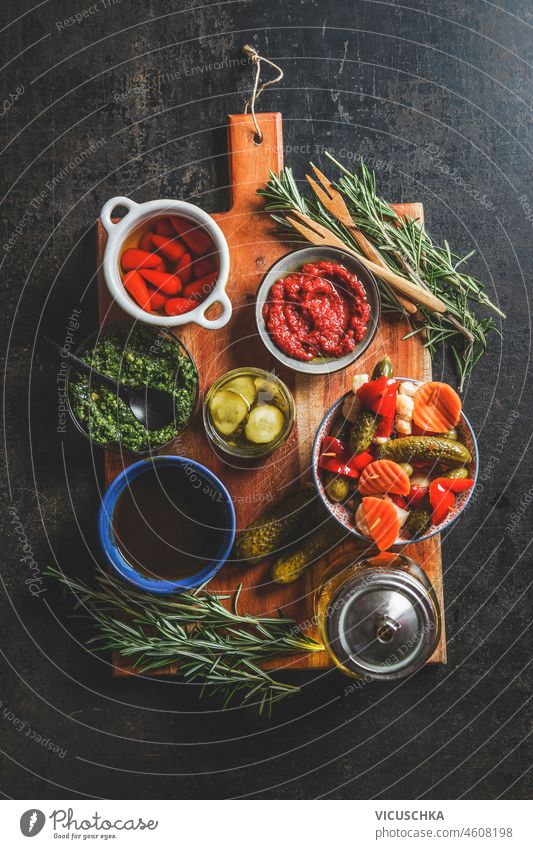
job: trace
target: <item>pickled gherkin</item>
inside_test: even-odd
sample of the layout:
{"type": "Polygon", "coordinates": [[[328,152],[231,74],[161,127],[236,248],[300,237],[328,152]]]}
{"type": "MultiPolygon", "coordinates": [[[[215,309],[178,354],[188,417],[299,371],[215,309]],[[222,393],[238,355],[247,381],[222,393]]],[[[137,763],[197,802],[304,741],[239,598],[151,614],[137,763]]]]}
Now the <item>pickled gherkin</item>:
{"type": "Polygon", "coordinates": [[[455,467],[461,467],[471,463],[471,455],[467,448],[460,442],[443,437],[421,436],[409,436],[388,441],[379,447],[378,452],[379,459],[390,459],[400,463],[434,462],[442,462],[455,467]]]}
{"type": "MultiPolygon", "coordinates": [[[[350,436],[350,450],[355,454],[361,453],[369,448],[378,427],[378,419],[376,415],[369,410],[362,408],[356,420],[351,429],[350,436]]],[[[393,378],[393,367],[389,357],[386,357],[377,363],[372,374],[371,380],[375,380],[382,377],[393,378]]]]}
{"type": "Polygon", "coordinates": [[[468,469],[463,467],[459,468],[451,469],[442,476],[446,478],[459,479],[465,479],[469,477],[469,473],[468,469]]]}
{"type": "Polygon", "coordinates": [[[378,426],[377,417],[370,411],[362,408],[356,421],[351,429],[350,436],[350,449],[353,454],[358,454],[367,450],[370,446],[378,426]]]}
{"type": "Polygon", "coordinates": [[[414,537],[421,536],[426,529],[430,525],[431,518],[428,512],[422,509],[415,509],[410,514],[405,525],[406,530],[414,537]]]}
{"type": "Polygon", "coordinates": [[[280,584],[291,583],[299,578],[305,570],[325,554],[333,547],[340,542],[343,536],[343,531],[340,525],[333,520],[329,521],[298,544],[292,550],[278,558],[274,563],[272,569],[272,576],[274,581],[280,584]]]}
{"type": "Polygon", "coordinates": [[[255,403],[257,395],[256,388],[253,378],[249,376],[243,375],[234,378],[224,384],[224,390],[230,390],[241,395],[250,407],[255,403]]]}
{"type": "Polygon", "coordinates": [[[380,360],[376,365],[372,374],[372,380],[374,380],[383,377],[392,378],[394,375],[394,371],[392,363],[389,357],[387,356],[380,360]]]}
{"type": "Polygon", "coordinates": [[[218,432],[225,436],[229,436],[235,433],[247,416],[249,408],[246,399],[240,394],[228,389],[222,389],[215,394],[210,401],[209,406],[210,412],[214,425],[218,432]]]}
{"type": "Polygon", "coordinates": [[[246,437],[250,442],[263,444],[271,442],[279,436],[283,429],[285,421],[283,413],[275,406],[271,404],[263,404],[253,408],[247,420],[244,432],[246,437]]]}
{"type": "Polygon", "coordinates": [[[242,532],[234,547],[237,556],[251,564],[259,562],[274,552],[289,539],[291,535],[309,513],[309,507],[314,496],[312,488],[306,486],[292,492],[260,516],[246,529],[242,532]]]}
{"type": "Polygon", "coordinates": [[[326,494],[331,501],[336,502],[341,502],[346,499],[350,491],[350,485],[348,479],[340,476],[334,473],[324,473],[325,490],[326,494]]]}

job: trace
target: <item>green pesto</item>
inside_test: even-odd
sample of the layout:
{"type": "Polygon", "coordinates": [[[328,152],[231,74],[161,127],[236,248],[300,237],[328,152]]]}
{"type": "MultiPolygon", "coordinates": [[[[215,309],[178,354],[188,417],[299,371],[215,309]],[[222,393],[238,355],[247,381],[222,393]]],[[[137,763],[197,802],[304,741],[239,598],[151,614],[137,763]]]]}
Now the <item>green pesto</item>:
{"type": "Polygon", "coordinates": [[[175,423],[158,430],[149,431],[135,419],[128,405],[107,388],[90,381],[89,377],[73,372],[69,384],[72,408],[75,414],[93,440],[100,444],[119,443],[124,450],[134,452],[143,452],[149,449],[156,449],[172,439],[187,423],[193,412],[197,388],[197,375],[194,365],[175,342],[161,334],[157,336],[142,329],[138,329],[130,334],[117,331],[99,340],[92,351],[84,352],[81,357],[99,371],[118,380],[125,386],[154,388],[168,391],[175,396],[175,423]]]}

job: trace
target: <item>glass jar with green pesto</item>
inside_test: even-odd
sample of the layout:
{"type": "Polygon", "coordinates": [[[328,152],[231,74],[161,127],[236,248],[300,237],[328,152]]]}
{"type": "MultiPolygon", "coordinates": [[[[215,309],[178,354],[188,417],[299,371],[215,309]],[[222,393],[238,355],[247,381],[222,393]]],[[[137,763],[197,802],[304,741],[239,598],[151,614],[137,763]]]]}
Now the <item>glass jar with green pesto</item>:
{"type": "Polygon", "coordinates": [[[159,430],[149,430],[136,419],[127,404],[111,389],[91,380],[90,376],[80,373],[73,367],[69,369],[67,398],[71,416],[78,429],[92,441],[109,450],[145,455],[164,447],[180,433],[192,417],[198,399],[198,373],[189,352],[179,340],[165,329],[152,330],[146,327],[111,326],[92,335],[78,348],[77,355],[95,369],[129,387],[161,389],[171,393],[174,398],[175,421],[159,430]]]}
{"type": "Polygon", "coordinates": [[[256,367],[243,367],[227,372],[215,381],[206,395],[203,408],[204,426],[211,441],[226,452],[235,456],[253,458],[268,455],[282,445],[291,433],[295,415],[294,401],[288,388],[276,375],[256,367]]]}

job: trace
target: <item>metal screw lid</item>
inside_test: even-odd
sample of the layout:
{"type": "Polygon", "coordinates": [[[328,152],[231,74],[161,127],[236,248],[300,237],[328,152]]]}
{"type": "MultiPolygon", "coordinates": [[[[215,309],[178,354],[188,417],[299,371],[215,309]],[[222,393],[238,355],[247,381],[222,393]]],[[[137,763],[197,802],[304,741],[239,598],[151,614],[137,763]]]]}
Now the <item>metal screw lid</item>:
{"type": "Polygon", "coordinates": [[[433,588],[418,565],[404,555],[393,555],[385,559],[381,556],[354,564],[346,582],[341,584],[335,596],[331,598],[325,624],[330,648],[342,666],[354,674],[373,678],[392,679],[409,675],[421,666],[432,654],[437,644],[440,632],[438,607],[433,588]]]}

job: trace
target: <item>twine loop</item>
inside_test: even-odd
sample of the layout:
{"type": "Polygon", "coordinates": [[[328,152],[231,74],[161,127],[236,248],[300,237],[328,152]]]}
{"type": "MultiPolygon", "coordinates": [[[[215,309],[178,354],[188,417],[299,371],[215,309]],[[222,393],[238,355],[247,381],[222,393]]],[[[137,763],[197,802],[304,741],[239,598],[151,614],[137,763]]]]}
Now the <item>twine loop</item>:
{"type": "Polygon", "coordinates": [[[263,134],[258,123],[255,110],[255,105],[261,94],[265,89],[276,84],[282,80],[284,75],[282,69],[270,60],[262,56],[251,46],[247,44],[243,47],[243,51],[251,60],[254,66],[254,83],[251,97],[246,101],[244,109],[246,115],[250,109],[256,133],[255,141],[259,145],[263,140],[263,134]],[[277,72],[276,77],[259,85],[261,68],[261,61],[270,66],[277,72]]]}

